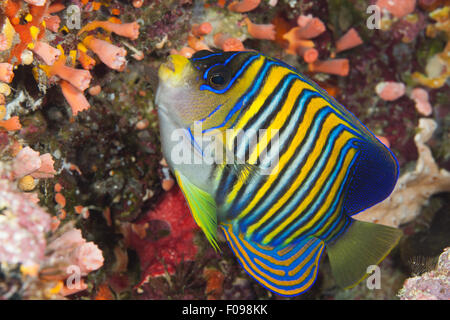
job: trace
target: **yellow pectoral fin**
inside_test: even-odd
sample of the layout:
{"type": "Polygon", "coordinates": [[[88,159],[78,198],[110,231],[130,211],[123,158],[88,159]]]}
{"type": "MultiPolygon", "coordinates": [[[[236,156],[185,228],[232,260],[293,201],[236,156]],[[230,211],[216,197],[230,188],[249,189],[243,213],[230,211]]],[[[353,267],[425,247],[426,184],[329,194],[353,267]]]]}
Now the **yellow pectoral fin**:
{"type": "Polygon", "coordinates": [[[179,185],[187,201],[192,214],[196,222],[203,231],[211,244],[215,250],[220,250],[220,249],[217,243],[217,220],[216,205],[215,201],[211,195],[193,184],[184,176],[179,171],[175,170],[175,175],[179,185]]]}

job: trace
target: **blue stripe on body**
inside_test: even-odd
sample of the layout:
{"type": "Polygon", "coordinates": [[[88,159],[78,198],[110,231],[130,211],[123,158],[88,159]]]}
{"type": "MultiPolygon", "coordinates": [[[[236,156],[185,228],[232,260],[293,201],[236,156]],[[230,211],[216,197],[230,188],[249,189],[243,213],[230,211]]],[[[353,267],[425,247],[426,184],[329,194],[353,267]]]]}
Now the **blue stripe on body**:
{"type": "Polygon", "coordinates": [[[259,91],[259,89],[264,78],[271,65],[271,63],[266,63],[263,69],[256,80],[252,85],[252,89],[241,98],[233,107],[227,115],[224,121],[219,125],[215,127],[210,128],[203,131],[205,133],[210,131],[216,129],[223,127],[233,116],[236,112],[242,108],[255,94],[258,89],[259,91]]]}
{"type": "Polygon", "coordinates": [[[228,84],[224,89],[217,90],[208,85],[204,84],[200,85],[200,90],[208,90],[218,94],[221,94],[225,92],[233,85],[236,80],[243,72],[248,65],[261,56],[262,55],[258,54],[248,59],[247,60],[235,74],[231,81],[228,84]]]}
{"type": "MultiPolygon", "coordinates": [[[[336,126],[331,133],[324,151],[320,156],[317,164],[314,168],[312,173],[308,176],[306,180],[301,182],[301,189],[297,190],[290,199],[288,199],[286,204],[282,211],[277,212],[275,217],[271,220],[272,221],[254,235],[262,239],[262,238],[279,223],[283,220],[297,207],[298,207],[301,201],[307,194],[316,182],[317,179],[328,161],[329,156],[333,150],[335,141],[344,130],[343,126],[336,126]]],[[[263,205],[253,212],[252,211],[252,216],[254,215],[258,217],[269,209],[269,206],[272,206],[281,190],[285,186],[286,182],[283,181],[291,176],[288,171],[287,173],[276,187],[268,198],[264,200],[263,205]]],[[[292,171],[298,170],[298,164],[294,162],[291,165],[292,171]]],[[[300,153],[299,158],[302,158],[300,153]]]]}
{"type": "MultiPolygon", "coordinates": [[[[320,193],[319,197],[315,199],[313,206],[307,212],[300,215],[298,221],[294,224],[279,233],[279,236],[273,239],[274,243],[281,243],[289,237],[291,233],[295,232],[303,224],[307,223],[313,216],[323,203],[324,197],[327,196],[337,176],[340,172],[347,152],[350,148],[354,148],[352,139],[350,139],[343,148],[339,159],[338,164],[334,169],[332,175],[327,180],[324,190],[320,193]]],[[[321,218],[321,222],[313,229],[308,231],[307,234],[301,236],[313,235],[316,230],[326,221],[331,213],[335,212],[336,206],[337,206],[346,181],[351,170],[348,170],[344,178],[344,180],[341,184],[337,193],[336,194],[335,199],[330,210],[321,218]]],[[[354,158],[350,164],[352,166],[358,154],[355,154],[354,158]]]]}
{"type": "MultiPolygon", "coordinates": [[[[291,81],[297,77],[294,75],[289,75],[284,82],[282,87],[278,93],[275,96],[268,106],[259,117],[256,123],[251,126],[247,131],[257,132],[257,129],[254,129],[254,127],[259,128],[265,120],[271,113],[275,111],[291,81]]],[[[245,159],[245,153],[246,143],[248,139],[244,132],[245,139],[241,139],[243,140],[237,151],[236,156],[239,159],[245,159]]],[[[233,176],[229,175],[226,182],[225,186],[225,190],[229,190],[231,184],[233,180],[233,176]]]]}
{"type": "Polygon", "coordinates": [[[228,59],[223,62],[225,63],[218,63],[211,66],[204,72],[203,79],[206,80],[209,72],[213,67],[218,66],[220,65],[225,66],[237,55],[242,52],[237,52],[233,54],[228,58],[228,59]]]}
{"type": "MultiPolygon", "coordinates": [[[[291,270],[295,269],[300,263],[304,262],[310,253],[323,244],[318,238],[309,245],[309,246],[300,256],[295,259],[291,265],[285,266],[277,265],[248,250],[240,238],[236,237],[239,244],[245,251],[245,252],[256,267],[256,269],[250,266],[247,259],[237,259],[241,265],[245,269],[244,264],[250,269],[275,287],[277,287],[283,290],[292,290],[302,287],[316,275],[316,270],[320,263],[320,259],[305,279],[296,285],[292,286],[282,286],[274,283],[266,278],[269,276],[277,280],[284,281],[295,280],[302,276],[314,263],[317,257],[317,253],[321,255],[323,249],[316,252],[295,275],[291,276],[287,273],[291,270]],[[268,266],[275,269],[282,270],[286,272],[284,276],[278,275],[270,272],[257,265],[254,261],[255,258],[261,261],[268,266]]],[[[256,250],[264,254],[272,257],[276,260],[287,260],[297,253],[300,250],[310,241],[310,239],[304,238],[292,246],[295,246],[289,253],[281,257],[277,253],[277,251],[282,250],[283,247],[274,248],[274,250],[268,251],[256,246],[251,246],[256,250]]],[[[301,294],[308,290],[315,282],[315,279],[312,284],[303,291],[297,294],[301,294]]],[[[236,255],[241,254],[243,257],[242,252],[236,253],[234,249],[232,248],[236,255]]],[[[239,232],[234,226],[233,233],[239,232]]],[[[259,282],[254,276],[250,274],[255,280],[259,282]]],[[[224,232],[229,233],[224,227],[224,232]]],[[[278,293],[269,288],[269,290],[278,293]]],[[[251,244],[251,242],[246,243],[251,244]]]]}
{"type": "MultiPolygon", "coordinates": [[[[245,230],[258,219],[260,218],[260,215],[266,212],[271,204],[279,195],[280,189],[284,187],[287,184],[293,173],[308,155],[314,146],[322,124],[327,115],[330,113],[330,109],[324,108],[320,110],[308,136],[298,155],[294,161],[290,163],[289,168],[277,179],[281,179],[277,185],[275,190],[271,190],[270,194],[263,202],[257,210],[258,214],[249,214],[242,219],[242,226],[245,230]]],[[[246,194],[247,196],[243,198],[243,200],[239,202],[237,209],[239,211],[246,205],[256,191],[258,185],[252,181],[248,186],[246,194]]],[[[298,112],[292,120],[293,124],[297,124],[297,121],[301,114],[305,103],[311,95],[315,95],[313,91],[308,91],[309,94],[305,94],[302,98],[299,103],[300,108],[296,108],[298,112]]],[[[287,138],[291,132],[289,132],[285,136],[287,138]]],[[[282,145],[287,142],[283,141],[283,144],[279,143],[282,145]]],[[[295,126],[291,131],[297,128],[295,126]]],[[[284,155],[280,155],[281,158],[284,155]]]]}
{"type": "Polygon", "coordinates": [[[200,60],[207,59],[213,56],[223,55],[223,53],[215,53],[205,56],[197,58],[192,58],[192,60],[196,61],[200,60]]]}

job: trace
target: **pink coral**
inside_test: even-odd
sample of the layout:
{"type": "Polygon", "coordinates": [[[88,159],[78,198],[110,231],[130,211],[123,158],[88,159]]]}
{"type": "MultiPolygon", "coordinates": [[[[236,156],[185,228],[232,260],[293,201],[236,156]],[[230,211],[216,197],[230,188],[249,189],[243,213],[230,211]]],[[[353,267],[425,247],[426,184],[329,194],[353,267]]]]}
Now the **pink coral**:
{"type": "Polygon", "coordinates": [[[104,259],[101,250],[92,242],[87,242],[76,248],[73,253],[73,260],[74,264],[79,265],[82,275],[86,275],[92,271],[99,269],[104,263],[104,259]]]}
{"type": "Polygon", "coordinates": [[[416,0],[378,0],[376,4],[378,6],[383,9],[385,9],[393,15],[398,18],[401,18],[413,12],[416,6],[416,0]]]}
{"type": "Polygon", "coordinates": [[[429,96],[427,91],[421,88],[414,88],[411,93],[411,97],[415,102],[415,106],[417,111],[421,114],[427,116],[431,115],[433,110],[431,105],[429,101],[429,96]]]}
{"type": "Polygon", "coordinates": [[[36,171],[30,174],[34,178],[53,178],[56,173],[56,172],[54,168],[54,161],[49,153],[47,153],[40,156],[41,164],[40,168],[36,171]]]}
{"type": "Polygon", "coordinates": [[[435,270],[423,274],[406,280],[402,289],[399,294],[401,300],[450,300],[450,248],[446,248],[439,258],[438,264],[435,270]]]}
{"type": "Polygon", "coordinates": [[[376,93],[380,96],[380,98],[386,101],[392,101],[396,100],[404,95],[406,89],[404,84],[399,82],[389,81],[385,82],[382,82],[378,83],[375,89],[376,93]]]}
{"type": "Polygon", "coordinates": [[[0,262],[21,263],[25,265],[32,265],[39,264],[44,257],[45,245],[45,233],[50,230],[51,219],[50,215],[34,203],[23,193],[18,191],[9,181],[0,179],[0,202],[2,205],[2,213],[0,216],[0,245],[0,262]]]}
{"type": "Polygon", "coordinates": [[[26,147],[19,151],[14,160],[12,168],[13,170],[13,174],[15,178],[20,178],[33,172],[34,172],[40,168],[42,163],[38,152],[29,147],[26,147]]]}
{"type": "Polygon", "coordinates": [[[32,5],[39,6],[44,6],[46,4],[46,0],[23,0],[26,2],[32,5]]]}
{"type": "Polygon", "coordinates": [[[20,178],[26,175],[30,174],[35,178],[52,178],[56,172],[53,167],[54,161],[49,153],[40,156],[39,152],[35,151],[29,147],[25,147],[17,154],[14,160],[12,170],[13,168],[13,176],[16,178],[20,178]]]}
{"type": "Polygon", "coordinates": [[[0,34],[0,51],[3,51],[7,49],[8,47],[8,42],[6,36],[2,34],[0,34]]]}
{"type": "Polygon", "coordinates": [[[61,280],[67,278],[68,275],[66,271],[68,266],[76,266],[79,268],[80,276],[85,276],[89,273],[100,268],[104,262],[103,254],[99,248],[92,242],[87,242],[82,235],[81,230],[73,228],[73,224],[66,224],[59,230],[57,235],[50,239],[46,249],[46,259],[40,275],[46,279],[61,280]]]}
{"type": "Polygon", "coordinates": [[[0,81],[3,81],[9,83],[11,82],[14,76],[13,69],[13,65],[9,63],[0,63],[0,81]]]}

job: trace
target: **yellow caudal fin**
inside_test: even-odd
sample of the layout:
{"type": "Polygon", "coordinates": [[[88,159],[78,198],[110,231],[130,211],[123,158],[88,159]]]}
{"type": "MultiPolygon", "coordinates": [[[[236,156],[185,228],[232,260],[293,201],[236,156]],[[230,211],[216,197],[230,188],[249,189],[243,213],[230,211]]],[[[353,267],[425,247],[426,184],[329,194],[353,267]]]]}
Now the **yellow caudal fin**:
{"type": "Polygon", "coordinates": [[[353,220],[348,230],[334,242],[327,245],[327,250],[332,270],[333,275],[338,285],[345,288],[353,287],[361,281],[368,275],[367,270],[368,266],[379,264],[397,244],[403,234],[401,230],[383,225],[353,220]]]}

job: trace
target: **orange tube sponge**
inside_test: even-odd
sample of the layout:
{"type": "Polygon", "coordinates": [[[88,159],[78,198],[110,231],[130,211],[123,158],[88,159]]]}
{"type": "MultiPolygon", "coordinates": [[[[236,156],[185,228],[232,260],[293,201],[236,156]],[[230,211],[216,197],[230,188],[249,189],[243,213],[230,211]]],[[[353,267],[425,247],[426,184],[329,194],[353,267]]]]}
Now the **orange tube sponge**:
{"type": "Polygon", "coordinates": [[[102,89],[100,85],[96,85],[92,87],[91,86],[88,91],[90,95],[95,96],[99,94],[100,94],[100,93],[102,89]]]}
{"type": "Polygon", "coordinates": [[[47,10],[47,14],[51,14],[59,12],[65,9],[67,7],[61,3],[53,3],[55,4],[51,4],[47,10]]]}
{"type": "Polygon", "coordinates": [[[342,76],[347,76],[349,72],[349,60],[347,59],[331,59],[333,60],[320,61],[316,61],[313,63],[309,64],[309,71],[314,72],[320,72],[342,76]]]}
{"type": "Polygon", "coordinates": [[[212,25],[208,22],[203,22],[205,23],[198,24],[194,24],[192,27],[191,31],[194,36],[200,37],[210,33],[212,30],[212,25]]]}
{"type": "Polygon", "coordinates": [[[50,68],[50,74],[59,76],[60,78],[69,82],[80,91],[83,91],[89,87],[92,77],[89,71],[80,69],[73,68],[68,66],[64,65],[64,59],[61,59],[56,62],[50,68]]]}
{"type": "Polygon", "coordinates": [[[318,58],[319,53],[318,52],[315,48],[299,47],[297,51],[299,55],[301,55],[306,63],[311,63],[315,62],[318,58]]]}
{"type": "Polygon", "coordinates": [[[252,23],[250,19],[247,16],[244,20],[244,22],[247,26],[248,33],[254,38],[259,39],[275,40],[276,33],[275,30],[275,26],[272,24],[256,24],[252,23]]]}
{"type": "Polygon", "coordinates": [[[21,129],[22,127],[20,123],[19,118],[18,116],[14,116],[7,120],[0,120],[0,127],[2,127],[8,131],[16,131],[21,129]]]}
{"type": "Polygon", "coordinates": [[[184,47],[179,51],[172,49],[170,52],[170,54],[176,54],[181,55],[187,58],[191,58],[192,56],[195,52],[195,50],[189,47],[184,47]]]}
{"type": "Polygon", "coordinates": [[[133,0],[133,2],[132,3],[135,8],[141,8],[143,4],[144,1],[142,0],[133,0]]]}
{"type": "Polygon", "coordinates": [[[283,35],[283,39],[287,40],[289,44],[287,49],[286,47],[286,53],[290,54],[295,55],[299,54],[299,50],[303,50],[305,48],[311,48],[315,47],[313,41],[309,40],[304,40],[300,39],[297,35],[300,28],[301,27],[295,27],[290,30],[290,31],[283,35]]]}
{"type": "Polygon", "coordinates": [[[122,71],[126,68],[127,61],[125,57],[127,52],[124,48],[118,47],[106,41],[98,39],[92,36],[89,36],[84,39],[83,43],[97,55],[103,63],[104,63],[109,67],[115,70],[122,71]]]}
{"type": "Polygon", "coordinates": [[[378,0],[376,4],[379,8],[385,9],[393,15],[398,18],[401,18],[411,13],[415,10],[416,4],[416,0],[378,0]]]}
{"type": "Polygon", "coordinates": [[[339,52],[353,48],[362,44],[363,42],[358,33],[354,28],[352,28],[344,34],[336,43],[336,52],[339,52]]]}
{"type": "Polygon", "coordinates": [[[114,23],[110,21],[92,21],[82,28],[78,33],[78,36],[84,32],[95,30],[97,28],[102,28],[107,31],[115,33],[121,36],[126,37],[132,40],[136,40],[139,36],[139,25],[137,22],[125,23],[114,23]]]}
{"type": "Polygon", "coordinates": [[[7,83],[10,83],[14,77],[13,69],[13,65],[9,63],[0,63],[0,80],[7,83]]]}
{"type": "Polygon", "coordinates": [[[233,1],[230,5],[229,3],[228,8],[230,11],[237,12],[241,13],[250,11],[256,9],[259,5],[261,1],[262,0],[243,0],[241,1],[233,1]]]}
{"type": "Polygon", "coordinates": [[[299,24],[299,28],[297,32],[297,34],[298,38],[303,39],[311,39],[316,37],[323,33],[326,29],[324,23],[318,18],[314,18],[307,16],[308,17],[303,20],[299,19],[298,22],[301,20],[299,24]]]}
{"type": "Polygon", "coordinates": [[[61,20],[60,20],[59,16],[54,15],[50,15],[44,18],[45,23],[45,27],[49,30],[53,32],[58,32],[61,20]]]}
{"type": "Polygon", "coordinates": [[[72,113],[75,117],[78,113],[78,112],[86,110],[90,108],[90,104],[89,103],[85,97],[82,91],[80,91],[69,83],[69,82],[62,80],[61,79],[60,84],[63,94],[65,98],[69,104],[72,110],[72,113]]]}
{"type": "Polygon", "coordinates": [[[90,70],[96,65],[96,61],[86,53],[80,50],[78,50],[78,59],[85,70],[90,70]]]}
{"type": "Polygon", "coordinates": [[[240,39],[229,37],[228,35],[221,33],[217,33],[219,34],[214,35],[214,42],[217,47],[220,48],[224,51],[243,51],[244,49],[243,43],[239,40],[240,39]]]}
{"type": "Polygon", "coordinates": [[[36,41],[32,50],[32,51],[44,60],[45,64],[52,66],[59,58],[61,54],[61,51],[51,46],[44,42],[40,41],[36,41]]]}
{"type": "Polygon", "coordinates": [[[188,44],[194,51],[207,50],[211,50],[205,43],[196,37],[192,35],[188,35],[188,44]]]}

